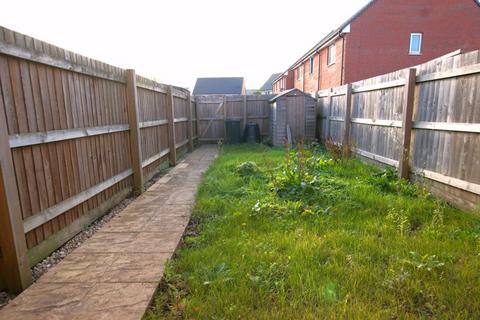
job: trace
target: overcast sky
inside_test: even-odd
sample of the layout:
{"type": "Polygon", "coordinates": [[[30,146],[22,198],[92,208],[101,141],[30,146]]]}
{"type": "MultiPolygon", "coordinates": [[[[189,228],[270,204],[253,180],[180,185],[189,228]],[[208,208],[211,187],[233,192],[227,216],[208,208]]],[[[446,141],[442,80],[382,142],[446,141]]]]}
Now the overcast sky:
{"type": "Polygon", "coordinates": [[[193,89],[196,77],[223,76],[245,76],[247,88],[259,88],[271,73],[283,71],[331,30],[336,28],[365,4],[368,0],[337,0],[333,1],[313,0],[212,0],[128,1],[82,0],[78,1],[26,0],[0,0],[0,25],[78,53],[119,67],[136,69],[137,73],[163,82],[193,89]]]}

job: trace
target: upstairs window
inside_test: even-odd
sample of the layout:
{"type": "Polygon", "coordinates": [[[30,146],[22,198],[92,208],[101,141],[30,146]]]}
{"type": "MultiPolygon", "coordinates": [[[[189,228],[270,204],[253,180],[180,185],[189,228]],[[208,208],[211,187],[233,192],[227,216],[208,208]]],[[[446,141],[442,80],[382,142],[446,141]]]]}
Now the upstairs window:
{"type": "Polygon", "coordinates": [[[310,57],[309,62],[309,68],[310,74],[313,74],[314,72],[314,57],[312,57],[314,56],[310,57]]]}
{"type": "Polygon", "coordinates": [[[327,61],[327,65],[331,65],[335,63],[336,59],[336,49],[335,44],[333,44],[329,46],[328,50],[327,61]]]}
{"type": "Polygon", "coordinates": [[[297,75],[297,80],[301,80],[302,76],[302,67],[300,66],[296,69],[297,75]]]}
{"type": "Polygon", "coordinates": [[[410,43],[409,54],[412,55],[420,55],[422,51],[422,33],[411,33],[410,38],[410,43]]]}

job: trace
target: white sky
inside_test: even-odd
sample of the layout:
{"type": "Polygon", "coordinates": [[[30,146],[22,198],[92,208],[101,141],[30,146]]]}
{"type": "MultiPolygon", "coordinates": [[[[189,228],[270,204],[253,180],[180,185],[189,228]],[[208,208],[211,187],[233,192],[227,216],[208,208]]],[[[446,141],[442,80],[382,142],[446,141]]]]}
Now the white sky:
{"type": "Polygon", "coordinates": [[[119,67],[136,69],[137,73],[163,82],[193,89],[196,77],[223,76],[245,76],[247,88],[259,88],[272,73],[285,71],[292,63],[313,46],[330,31],[336,28],[365,4],[368,0],[337,0],[333,1],[311,0],[190,0],[148,1],[144,0],[126,1],[82,0],[78,1],[30,0],[0,0],[0,25],[81,54],[119,67]]]}

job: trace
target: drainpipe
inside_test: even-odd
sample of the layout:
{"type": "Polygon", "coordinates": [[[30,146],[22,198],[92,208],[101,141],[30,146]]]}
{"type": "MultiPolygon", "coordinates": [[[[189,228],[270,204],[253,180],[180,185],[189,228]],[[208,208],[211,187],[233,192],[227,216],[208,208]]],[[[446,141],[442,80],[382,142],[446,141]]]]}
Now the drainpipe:
{"type": "Polygon", "coordinates": [[[317,91],[321,90],[320,89],[320,81],[321,65],[321,56],[320,51],[316,52],[318,53],[318,69],[317,86],[317,91]]]}
{"type": "Polygon", "coordinates": [[[341,32],[339,32],[339,37],[342,38],[342,57],[341,74],[341,81],[340,85],[343,85],[344,83],[344,74],[345,68],[344,70],[345,58],[345,44],[346,40],[344,35],[341,34],[341,32]]]}

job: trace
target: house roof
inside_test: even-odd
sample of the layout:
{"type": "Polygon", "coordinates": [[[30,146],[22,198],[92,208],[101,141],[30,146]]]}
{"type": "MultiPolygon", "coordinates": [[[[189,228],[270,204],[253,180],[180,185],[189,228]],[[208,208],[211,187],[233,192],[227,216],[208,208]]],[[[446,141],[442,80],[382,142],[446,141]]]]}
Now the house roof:
{"type": "Polygon", "coordinates": [[[193,91],[193,95],[216,94],[242,94],[243,89],[244,85],[244,77],[213,77],[211,78],[197,78],[197,80],[193,91]]]}
{"type": "MultiPolygon", "coordinates": [[[[372,5],[378,0],[370,0],[367,4],[360,9],[360,10],[334,30],[333,30],[323,38],[312,48],[287,69],[287,71],[295,68],[304,61],[335,37],[340,34],[345,27],[346,27],[357,18],[372,5]]],[[[273,80],[275,81],[279,79],[283,73],[273,80]]]]}
{"type": "Polygon", "coordinates": [[[295,88],[293,88],[288,90],[287,90],[280,93],[269,100],[270,104],[271,103],[284,96],[292,95],[295,96],[304,95],[310,97],[312,96],[300,90],[295,88]]]}
{"type": "Polygon", "coordinates": [[[262,91],[271,91],[273,88],[273,84],[274,80],[278,78],[283,73],[273,73],[262,86],[260,89],[262,91]]]}

